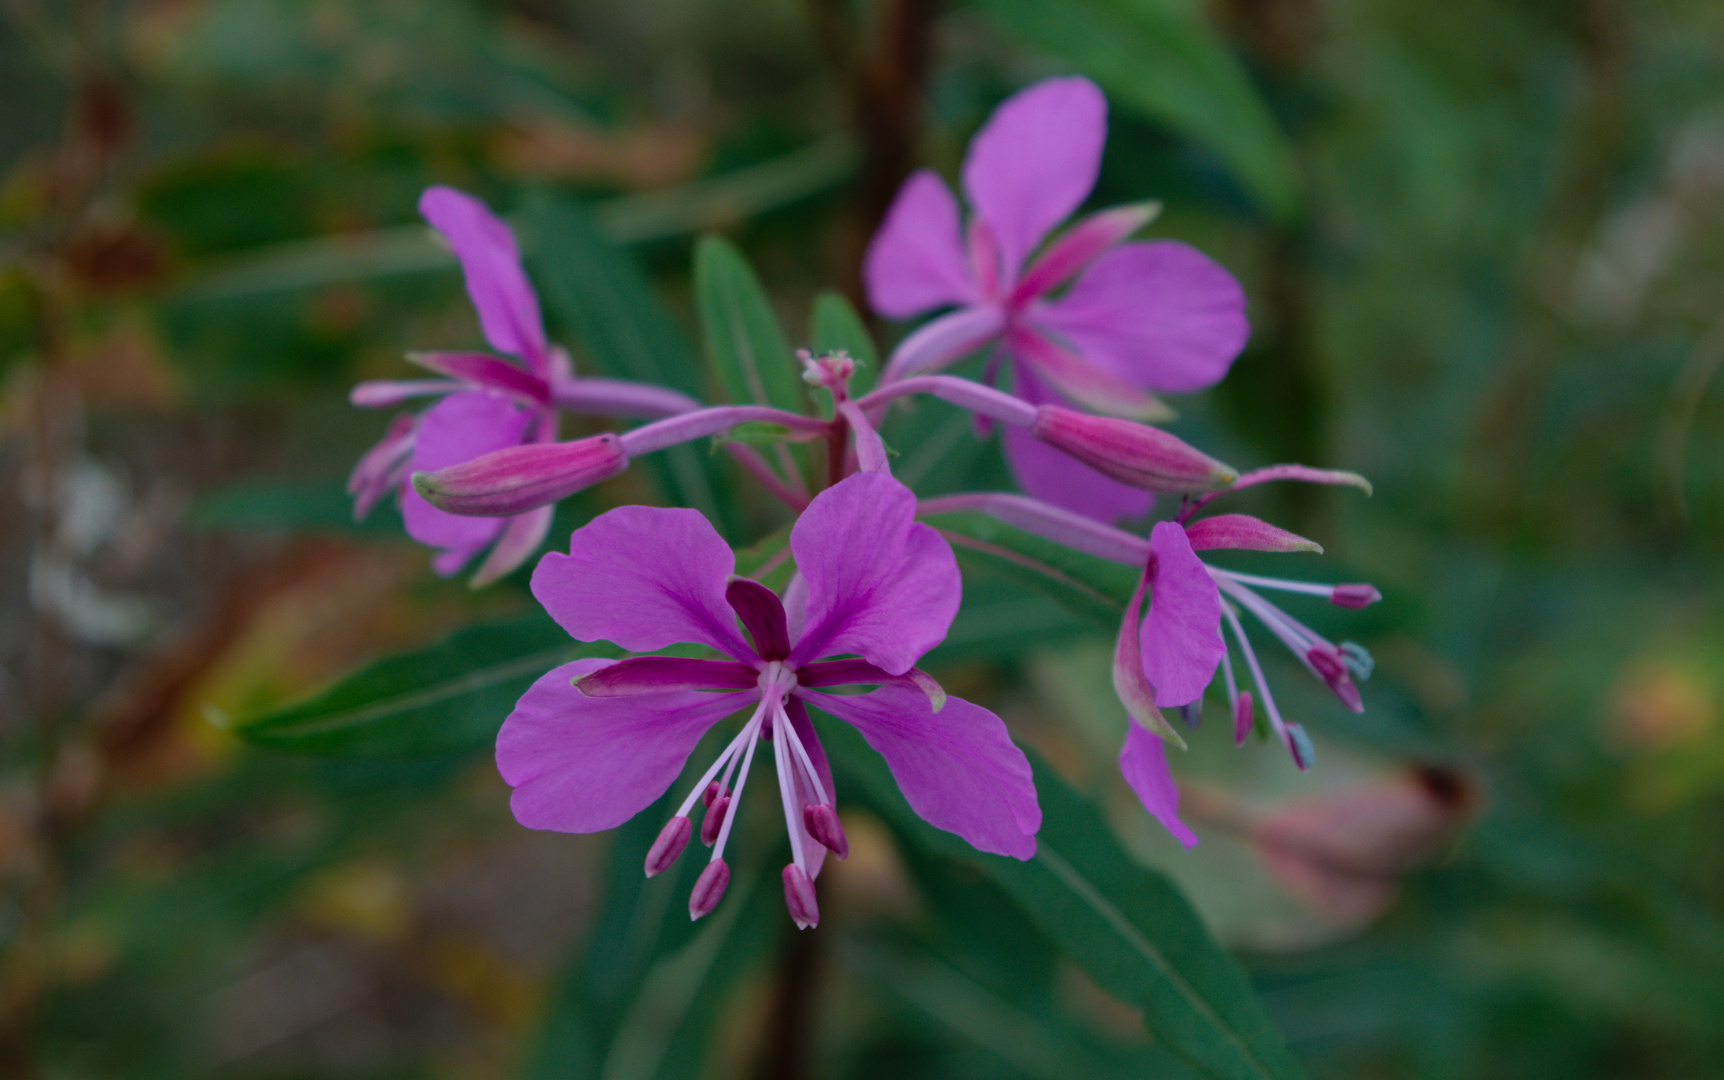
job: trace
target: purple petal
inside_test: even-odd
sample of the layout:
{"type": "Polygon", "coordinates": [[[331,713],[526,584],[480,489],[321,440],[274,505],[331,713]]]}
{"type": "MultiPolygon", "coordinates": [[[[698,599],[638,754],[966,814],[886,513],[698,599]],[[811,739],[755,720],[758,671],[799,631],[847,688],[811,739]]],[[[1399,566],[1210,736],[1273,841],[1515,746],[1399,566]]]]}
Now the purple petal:
{"type": "Polygon", "coordinates": [[[891,319],[906,319],[938,307],[975,302],[976,289],[968,274],[959,233],[959,213],[956,201],[940,177],[931,170],[923,169],[912,174],[903,184],[868,247],[862,273],[871,307],[891,319]]]}
{"type": "Polygon", "coordinates": [[[739,578],[728,582],[725,598],[751,637],[756,653],[764,660],[783,660],[789,655],[790,640],[785,609],[778,596],[765,586],[751,579],[739,578]]]}
{"type": "Polygon", "coordinates": [[[1120,754],[1119,763],[1122,774],[1147,811],[1154,817],[1185,847],[1190,848],[1198,843],[1198,838],[1178,817],[1179,792],[1169,769],[1164,742],[1132,721],[1120,754]]]}
{"type": "Polygon", "coordinates": [[[448,240],[462,266],[467,290],[477,312],[485,338],[495,350],[521,357],[533,371],[548,372],[547,344],[536,296],[521,266],[520,255],[511,229],[477,198],[448,187],[430,187],[422,195],[418,204],[421,215],[448,240]]]}
{"type": "Polygon", "coordinates": [[[552,390],[546,380],[496,357],[479,353],[441,352],[408,353],[408,359],[419,366],[481,388],[494,390],[517,397],[530,404],[549,404],[552,390]]]}
{"type": "Polygon", "coordinates": [[[413,398],[457,392],[467,388],[463,383],[445,379],[419,379],[415,380],[371,380],[356,384],[349,393],[349,400],[354,406],[364,408],[378,408],[389,407],[413,398]]]}
{"type": "MultiPolygon", "coordinates": [[[[520,444],[532,415],[504,398],[481,390],[449,395],[423,415],[417,430],[410,472],[432,471],[460,464],[496,450],[520,444]]],[[[451,574],[498,536],[505,526],[504,519],[456,515],[432,507],[411,485],[403,486],[401,505],[406,531],[415,540],[448,553],[434,564],[439,573],[451,574]]]]}
{"type": "Polygon", "coordinates": [[[555,506],[547,505],[508,519],[497,542],[473,576],[471,583],[474,588],[483,587],[512,573],[536,552],[548,534],[554,514],[555,506]]]}
{"type": "Polygon", "coordinates": [[[1148,422],[1170,421],[1175,414],[1165,403],[1106,368],[1091,362],[1036,330],[1015,327],[1008,337],[1008,348],[1025,363],[1034,365],[1038,372],[1070,399],[1098,413],[1148,422]]]}
{"type": "Polygon", "coordinates": [[[677,778],[691,752],[711,725],[754,702],[757,693],[718,694],[679,692],[632,698],[588,698],[571,686],[571,681],[610,662],[588,659],[559,666],[533,683],[504,723],[497,740],[496,761],[503,779],[515,790],[510,804],[519,823],[530,828],[582,833],[602,831],[622,824],[658,799],[677,778]]]}
{"type": "Polygon", "coordinates": [[[965,307],[930,320],[908,336],[893,350],[882,378],[882,384],[945,366],[982,348],[998,337],[1006,322],[1004,313],[997,306],[965,307]]]}
{"type": "Polygon", "coordinates": [[[1157,705],[1155,689],[1145,676],[1141,654],[1141,614],[1148,585],[1148,570],[1140,578],[1127,604],[1116,640],[1111,675],[1115,692],[1131,719],[1141,724],[1152,733],[1184,750],[1186,744],[1180,733],[1169,724],[1157,705]]]}
{"type": "Polygon", "coordinates": [[[1013,275],[1047,232],[1074,212],[1093,188],[1099,169],[1106,133],[1106,101],[1098,87],[1082,77],[1063,77],[1038,82],[1003,102],[973,138],[962,168],[963,187],[971,205],[990,225],[1013,275]]]}
{"type": "Polygon", "coordinates": [[[1154,218],[1160,211],[1160,203],[1152,201],[1111,208],[1091,215],[1076,224],[1049,245],[1034,261],[1017,284],[1011,297],[1012,303],[1023,303],[1039,297],[1059,286],[1105,251],[1124,241],[1154,218]]]}
{"type": "MultiPolygon", "coordinates": [[[[1004,455],[1019,486],[1028,494],[1063,509],[1109,524],[1124,518],[1138,518],[1147,513],[1154,502],[1154,494],[1112,479],[1037,439],[1026,428],[1006,426],[1002,433],[1004,455]]],[[[1023,364],[1014,364],[1017,395],[1035,404],[1058,400],[1023,364]]]]}
{"type": "Polygon", "coordinates": [[[896,684],[917,689],[926,695],[934,712],[940,712],[948,697],[943,688],[932,676],[919,669],[913,668],[901,675],[892,675],[864,660],[844,659],[810,664],[798,669],[796,673],[800,685],[811,687],[842,685],[879,685],[896,684]]]}
{"type": "Polygon", "coordinates": [[[405,475],[412,455],[415,434],[419,419],[416,415],[403,413],[395,417],[384,437],[361,457],[349,477],[345,490],[354,497],[354,519],[363,521],[375,503],[390,491],[396,489],[405,475]]]}
{"type": "Polygon", "coordinates": [[[737,662],[661,656],[642,656],[624,659],[595,670],[577,680],[576,689],[586,697],[623,697],[695,690],[740,690],[757,685],[759,675],[751,666],[737,662]]]}
{"type": "Polygon", "coordinates": [[[1026,859],[1033,857],[1041,817],[1028,762],[1010,738],[1003,722],[990,711],[958,698],[949,698],[945,709],[936,716],[924,695],[910,687],[886,686],[866,694],[840,697],[804,691],[808,702],[858,728],[867,743],[883,756],[911,808],[929,824],[961,836],[980,851],[1026,859]]]}
{"type": "Polygon", "coordinates": [[[833,654],[854,653],[894,675],[905,673],[926,652],[943,639],[961,601],[961,579],[950,547],[933,528],[914,522],[915,495],[887,473],[856,473],[815,497],[793,528],[790,542],[796,563],[808,586],[806,626],[791,652],[793,667],[833,654]]]}
{"type": "Polygon", "coordinates": [[[704,643],[747,663],[756,656],[737,631],[733,614],[725,599],[726,584],[734,566],[734,554],[702,515],[694,510],[627,506],[609,511],[572,533],[568,555],[552,552],[541,559],[531,581],[532,592],[554,619],[579,641],[611,640],[630,652],[651,652],[683,641],[704,643]]]}
{"type": "Polygon", "coordinates": [[[1220,593],[1179,525],[1163,521],[1156,525],[1151,534],[1150,608],[1143,622],[1140,652],[1145,674],[1155,689],[1157,706],[1168,708],[1198,700],[1213,677],[1225,648],[1220,633],[1220,593]]]}
{"type": "Polygon", "coordinates": [[[1168,241],[1123,244],[1100,256],[1061,298],[1032,308],[1031,321],[1060,333],[1087,359],[1146,389],[1175,393],[1194,392],[1214,384],[1223,377],[1249,337],[1243,289],[1228,271],[1189,245],[1168,241]]]}

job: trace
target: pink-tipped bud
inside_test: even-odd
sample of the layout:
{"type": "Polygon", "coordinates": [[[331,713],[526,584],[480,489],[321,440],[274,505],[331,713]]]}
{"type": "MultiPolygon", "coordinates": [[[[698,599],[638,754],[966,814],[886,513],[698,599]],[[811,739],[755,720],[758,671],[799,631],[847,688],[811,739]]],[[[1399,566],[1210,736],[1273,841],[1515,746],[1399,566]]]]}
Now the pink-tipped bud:
{"type": "Polygon", "coordinates": [[[710,808],[721,795],[726,794],[726,789],[716,780],[709,783],[702,795],[702,802],[705,807],[710,808]]]}
{"type": "Polygon", "coordinates": [[[1254,700],[1250,691],[1241,691],[1235,704],[1235,728],[1234,735],[1237,746],[1242,746],[1253,728],[1254,722],[1254,700]]]}
{"type": "Polygon", "coordinates": [[[1367,584],[1342,584],[1334,587],[1330,597],[1332,603],[1345,608],[1360,609],[1380,601],[1382,597],[1380,591],[1374,586],[1367,584]]]}
{"type": "Polygon", "coordinates": [[[1319,544],[1251,516],[1240,514],[1222,514],[1200,519],[1185,526],[1187,537],[1194,551],[1232,549],[1286,553],[1303,552],[1323,553],[1319,544]]]}
{"type": "Polygon", "coordinates": [[[1055,405],[1039,405],[1031,428],[1031,434],[1118,481],[1147,490],[1166,493],[1206,492],[1228,487],[1238,476],[1237,471],[1159,429],[1131,421],[1081,413],[1055,405]]]}
{"type": "Polygon", "coordinates": [[[715,843],[732,800],[727,794],[715,798],[704,813],[700,834],[702,842],[709,847],[715,843]]]}
{"type": "Polygon", "coordinates": [[[691,823],[687,816],[677,815],[667,822],[649,850],[645,860],[645,875],[650,878],[669,868],[685,848],[691,834],[691,823]]]}
{"type": "Polygon", "coordinates": [[[697,879],[689,897],[689,911],[691,920],[698,920],[712,911],[722,897],[728,885],[730,874],[727,864],[720,858],[710,862],[697,879]]]}
{"type": "Polygon", "coordinates": [[[809,804],[803,808],[803,823],[808,833],[819,843],[830,851],[840,861],[848,856],[848,842],[839,818],[832,806],[825,804],[809,804]]]}
{"type": "Polygon", "coordinates": [[[820,917],[813,883],[799,866],[793,863],[785,867],[782,877],[784,886],[786,905],[793,920],[799,929],[808,929],[817,925],[820,917]]]}
{"type": "Polygon", "coordinates": [[[411,479],[416,491],[434,506],[451,513],[470,516],[503,517],[519,514],[557,501],[625,471],[629,460],[616,436],[608,433],[569,442],[533,443],[494,451],[459,465],[432,472],[415,473],[411,479]]]}
{"type": "Polygon", "coordinates": [[[1308,662],[1339,700],[1353,712],[1363,712],[1362,698],[1351,678],[1344,660],[1337,649],[1321,645],[1310,648],[1306,655],[1308,662]]]}

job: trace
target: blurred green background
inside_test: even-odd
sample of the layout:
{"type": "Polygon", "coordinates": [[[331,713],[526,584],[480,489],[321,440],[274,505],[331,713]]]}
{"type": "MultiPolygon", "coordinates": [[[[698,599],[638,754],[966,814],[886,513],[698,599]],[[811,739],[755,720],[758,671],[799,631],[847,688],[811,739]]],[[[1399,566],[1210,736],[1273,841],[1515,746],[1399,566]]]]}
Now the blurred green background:
{"type": "MultiPolygon", "coordinates": [[[[465,623],[532,616],[519,579],[480,594],[434,578],[387,511],[352,526],[341,482],[388,420],[345,404],[355,379],[404,375],[403,351],[478,342],[453,263],[418,223],[413,204],[430,182],[470,189],[516,222],[554,332],[584,369],[620,374],[613,308],[653,312],[645,357],[690,357],[666,376],[700,391],[688,258],[699,234],[722,231],[747,251],[797,344],[817,289],[857,293],[860,250],[900,178],[921,163],[952,175],[969,135],[1002,97],[1039,76],[1079,70],[1110,94],[1110,139],[1094,206],[1155,196],[1167,206],[1152,233],[1196,243],[1243,280],[1255,332],[1227,382],[1182,406],[1176,432],[1242,468],[1289,460],[1368,474],[1377,493],[1258,489],[1239,503],[1326,545],[1283,573],[1379,584],[1386,602],[1362,613],[1289,608],[1377,654],[1364,716],[1347,714],[1274,657],[1277,691],[1318,743],[1311,774],[1256,745],[1235,752],[1213,723],[1175,764],[1201,846],[1184,853],[1135,806],[1112,765],[1124,722],[1107,684],[1108,630],[980,573],[938,670],[952,691],[985,701],[1105,813],[1132,854],[1174,878],[1251,973],[1269,1015],[1311,1077],[1716,1077],[1724,1074],[1724,629],[1718,569],[1724,540],[1724,6],[1704,0],[945,0],[3,0],[0,42],[0,1075],[10,1078],[1011,1077],[1161,1075],[1136,1015],[1055,953],[985,879],[933,875],[865,808],[846,818],[857,854],[827,877],[819,936],[786,934],[775,896],[730,896],[741,931],[654,969],[639,1000],[606,1003],[607,1052],[579,1067],[595,964],[633,939],[606,854],[633,839],[532,834],[516,826],[480,738],[389,760],[311,757],[243,745],[231,731],[381,656],[425,647],[465,623]]],[[[930,408],[900,421],[920,490],[1005,481],[993,449],[930,408]]],[[[638,471],[570,502],[551,543],[605,504],[668,499],[675,471],[638,471]]],[[[780,524],[757,498],[729,499],[726,531],[746,541],[780,524]]],[[[505,694],[470,705],[481,729],[508,710],[505,694]]]]}

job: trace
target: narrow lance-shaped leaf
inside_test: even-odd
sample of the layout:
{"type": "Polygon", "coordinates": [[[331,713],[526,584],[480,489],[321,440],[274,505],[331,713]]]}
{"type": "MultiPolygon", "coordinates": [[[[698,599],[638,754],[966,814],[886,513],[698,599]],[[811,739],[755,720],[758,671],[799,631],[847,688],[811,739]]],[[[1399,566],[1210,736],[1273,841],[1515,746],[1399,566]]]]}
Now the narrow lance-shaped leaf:
{"type": "Polygon", "coordinates": [[[267,714],[237,729],[247,741],[278,749],[314,755],[397,758],[437,757],[479,751],[488,745],[521,694],[550,668],[579,656],[605,655],[606,647],[576,644],[548,617],[538,615],[512,622],[469,626],[431,647],[375,661],[307,700],[267,714]]]}
{"type": "MultiPolygon", "coordinates": [[[[531,267],[550,314],[574,332],[587,355],[607,375],[671,387],[698,399],[704,397],[695,351],[632,258],[608,243],[583,207],[541,194],[529,203],[522,225],[534,241],[531,267]]],[[[741,535],[741,522],[734,520],[734,500],[721,497],[725,484],[708,455],[685,445],[645,459],[672,502],[702,511],[729,536],[741,535]]]]}
{"type": "Polygon", "coordinates": [[[1296,217],[1299,206],[1299,181],[1290,148],[1242,65],[1232,56],[1214,32],[1179,6],[1149,0],[970,0],[1019,37],[1064,59],[1103,86],[1117,105],[1183,133],[1213,151],[1270,215],[1284,222],[1296,217]]]}
{"type": "MultiPolygon", "coordinates": [[[[741,252],[723,238],[708,236],[699,241],[694,258],[694,287],[708,359],[717,370],[731,402],[769,405],[795,413],[806,413],[808,399],[799,364],[791,350],[759,280],[741,252]]],[[[795,468],[795,457],[787,447],[778,447],[776,458],[787,474],[795,468]]]]}
{"type": "Polygon", "coordinates": [[[891,821],[901,836],[933,854],[970,863],[999,885],[1073,962],[1110,994],[1143,1010],[1144,1023],[1156,1040],[1201,1075],[1219,1080],[1296,1080],[1300,1069],[1263,1012],[1242,969],[1214,940],[1176,888],[1163,876],[1137,864],[1115,838],[1096,809],[1030,752],[1043,819],[1035,856],[1027,862],[978,854],[957,838],[925,826],[908,807],[885,766],[845,724],[824,724],[821,734],[841,774],[840,789],[853,791],[891,821]]]}

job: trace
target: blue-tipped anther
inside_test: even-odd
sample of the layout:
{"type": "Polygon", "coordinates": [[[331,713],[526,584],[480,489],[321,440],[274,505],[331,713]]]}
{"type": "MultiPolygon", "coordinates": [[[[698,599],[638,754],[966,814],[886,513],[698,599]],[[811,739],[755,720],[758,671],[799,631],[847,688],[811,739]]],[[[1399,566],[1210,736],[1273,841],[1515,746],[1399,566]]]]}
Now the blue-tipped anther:
{"type": "Polygon", "coordinates": [[[1375,664],[1374,657],[1362,646],[1352,641],[1345,641],[1338,644],[1343,662],[1354,678],[1361,682],[1368,681],[1374,670],[1375,664]]]}

